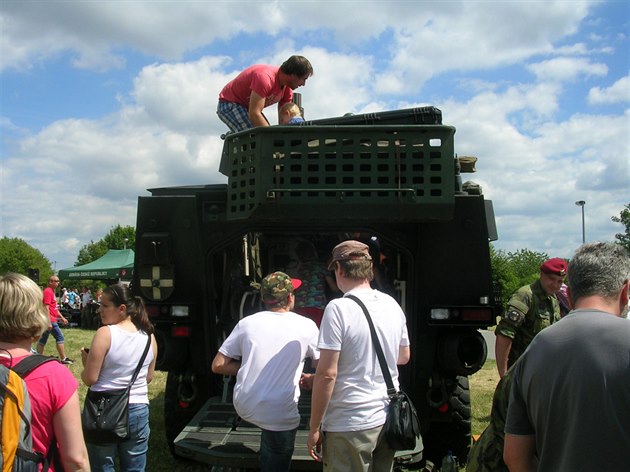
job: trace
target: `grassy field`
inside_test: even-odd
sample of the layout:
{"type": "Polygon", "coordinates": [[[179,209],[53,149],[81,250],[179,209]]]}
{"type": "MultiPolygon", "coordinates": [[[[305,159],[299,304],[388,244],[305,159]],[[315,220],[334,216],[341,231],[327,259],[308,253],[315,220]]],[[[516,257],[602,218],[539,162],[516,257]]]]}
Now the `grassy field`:
{"type": "MultiPolygon", "coordinates": [[[[177,460],[171,455],[165,439],[163,416],[164,400],[164,393],[166,382],[166,373],[158,371],[149,387],[151,434],[149,448],[147,470],[151,472],[188,472],[207,471],[208,468],[188,462],[177,460]]],[[[480,371],[470,378],[473,421],[472,430],[473,434],[480,434],[488,423],[492,397],[498,378],[495,361],[489,360],[480,371]]],[[[73,328],[64,330],[66,352],[67,356],[75,360],[75,364],[68,367],[80,384],[79,390],[80,400],[82,405],[87,388],[80,380],[80,374],[82,369],[80,351],[81,347],[90,345],[94,331],[73,328]]],[[[57,355],[52,338],[47,344],[45,354],[52,355],[57,355]]]]}

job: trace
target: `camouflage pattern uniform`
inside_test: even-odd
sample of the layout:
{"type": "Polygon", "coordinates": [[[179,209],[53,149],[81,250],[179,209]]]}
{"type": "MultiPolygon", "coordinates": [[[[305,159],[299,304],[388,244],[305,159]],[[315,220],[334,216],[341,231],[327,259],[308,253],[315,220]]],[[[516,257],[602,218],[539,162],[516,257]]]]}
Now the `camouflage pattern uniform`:
{"type": "Polygon", "coordinates": [[[504,429],[508,406],[512,375],[513,369],[508,369],[505,375],[499,382],[497,386],[493,397],[490,422],[477,441],[473,445],[470,451],[465,472],[508,472],[508,469],[503,460],[504,429]]]}
{"type": "Polygon", "coordinates": [[[514,293],[508,302],[507,307],[494,333],[513,339],[508,359],[509,368],[523,353],[538,332],[560,319],[559,303],[556,297],[548,295],[543,289],[539,279],[532,284],[522,287],[514,293]]]}

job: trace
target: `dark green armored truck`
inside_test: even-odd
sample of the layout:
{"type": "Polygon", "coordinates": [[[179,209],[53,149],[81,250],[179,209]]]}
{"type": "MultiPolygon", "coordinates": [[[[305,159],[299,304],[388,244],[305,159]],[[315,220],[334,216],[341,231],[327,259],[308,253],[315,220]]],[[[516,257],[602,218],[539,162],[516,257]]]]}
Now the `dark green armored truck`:
{"type": "MultiPolygon", "coordinates": [[[[310,240],[324,261],[334,246],[350,234],[361,234],[377,247],[380,288],[396,297],[406,314],[411,344],[411,361],[400,369],[402,387],[411,395],[421,417],[424,448],[397,454],[401,464],[427,459],[437,462],[448,450],[465,459],[471,442],[471,415],[468,377],[484,364],[488,348],[478,330],[494,324],[501,300],[491,274],[489,242],[497,237],[491,200],[485,200],[480,187],[469,182],[462,184],[461,172],[475,170],[454,152],[455,127],[441,125],[441,112],[432,106],[405,110],[312,121],[300,126],[271,126],[227,135],[219,170],[228,177],[227,184],[156,188],[138,201],[134,290],[144,298],[155,326],[159,349],[157,368],[168,372],[164,404],[167,438],[176,455],[215,466],[216,470],[256,468],[260,430],[236,417],[231,401],[234,379],[211,374],[210,366],[219,346],[241,318],[262,309],[256,284],[269,272],[289,269],[296,261],[296,243],[310,240]]],[[[294,470],[319,470],[321,466],[312,460],[305,449],[311,394],[303,392],[300,402],[302,419],[292,466],[294,470]]]]}

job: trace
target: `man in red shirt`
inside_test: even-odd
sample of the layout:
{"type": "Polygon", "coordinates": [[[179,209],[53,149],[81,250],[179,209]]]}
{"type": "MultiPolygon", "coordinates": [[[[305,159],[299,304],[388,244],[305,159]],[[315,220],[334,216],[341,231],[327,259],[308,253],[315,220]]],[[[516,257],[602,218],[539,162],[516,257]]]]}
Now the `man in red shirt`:
{"type": "Polygon", "coordinates": [[[247,68],[225,86],[219,95],[219,101],[217,112],[220,119],[227,124],[232,132],[236,132],[260,126],[266,126],[270,125],[263,113],[263,109],[278,102],[278,113],[283,105],[292,101],[294,90],[301,86],[305,85],[306,81],[313,73],[313,69],[310,63],[305,57],[293,55],[279,67],[270,65],[258,64],[247,68]]]}
{"type": "Polygon", "coordinates": [[[67,319],[60,313],[58,309],[55,295],[55,291],[60,282],[59,278],[53,275],[49,278],[48,285],[44,290],[43,295],[43,302],[48,308],[50,322],[48,330],[43,333],[37,344],[37,352],[42,355],[50,333],[55,338],[57,350],[62,363],[67,364],[73,364],[73,360],[67,357],[65,353],[64,342],[64,336],[58,324],[58,320],[61,319],[63,323],[68,323],[67,319]]]}

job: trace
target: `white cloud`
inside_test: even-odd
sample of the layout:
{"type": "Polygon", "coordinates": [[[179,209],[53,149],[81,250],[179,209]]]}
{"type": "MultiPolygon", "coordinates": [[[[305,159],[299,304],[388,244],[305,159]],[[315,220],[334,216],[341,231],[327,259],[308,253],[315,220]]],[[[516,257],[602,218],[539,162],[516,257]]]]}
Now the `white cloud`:
{"type": "Polygon", "coordinates": [[[145,67],[135,79],[132,95],[137,105],[146,115],[147,122],[152,125],[163,126],[168,129],[198,134],[208,133],[211,123],[216,115],[216,103],[219,92],[229,78],[220,70],[228,61],[224,58],[213,58],[207,57],[195,62],[171,64],[155,64],[145,67]]]}
{"type": "Polygon", "coordinates": [[[588,103],[594,105],[621,103],[626,103],[630,102],[630,76],[625,76],[616,81],[613,85],[607,88],[594,87],[589,90],[588,99],[588,103]]]}
{"type": "Polygon", "coordinates": [[[581,76],[589,77],[594,76],[604,77],[608,71],[608,67],[602,63],[594,63],[584,58],[560,57],[533,64],[528,66],[528,69],[534,73],[539,80],[556,81],[562,82],[574,80],[581,76]]]}
{"type": "Polygon", "coordinates": [[[498,248],[513,251],[524,248],[546,252],[552,256],[568,257],[581,240],[580,214],[573,202],[583,199],[587,201],[586,227],[588,240],[612,240],[612,234],[619,231],[609,218],[618,214],[624,203],[630,201],[630,175],[628,159],[628,114],[617,116],[601,116],[576,114],[561,122],[555,122],[550,115],[528,134],[522,126],[512,123],[512,116],[538,112],[534,98],[546,92],[546,99],[556,101],[561,88],[548,89],[542,84],[537,87],[514,86],[502,93],[481,93],[465,103],[450,101],[443,108],[446,124],[456,124],[456,151],[461,155],[474,155],[479,158],[476,174],[464,174],[462,179],[475,181],[481,185],[487,198],[493,199],[500,239],[496,244],[498,248]],[[536,246],[532,246],[532,239],[536,239],[536,246]]]}
{"type": "Polygon", "coordinates": [[[578,23],[588,13],[588,4],[584,2],[466,2],[455,5],[449,1],[446,8],[449,13],[426,17],[426,21],[403,21],[403,26],[397,29],[395,50],[392,61],[392,69],[385,74],[394,74],[405,87],[399,90],[400,94],[419,89],[423,82],[445,71],[454,70],[467,71],[517,63],[536,54],[546,54],[553,51],[553,41],[560,37],[574,32],[578,23]],[[541,15],[545,17],[545,21],[540,22],[541,15]]]}
{"type": "Polygon", "coordinates": [[[491,65],[514,63],[533,54],[552,51],[552,41],[576,30],[578,22],[585,17],[592,2],[586,1],[513,2],[459,1],[442,2],[430,1],[420,3],[407,1],[375,2],[362,6],[352,1],[340,1],[322,8],[322,2],[247,1],[238,3],[238,9],[233,2],[126,1],[108,2],[7,0],[0,9],[3,32],[0,47],[3,52],[0,67],[29,67],[32,63],[71,50],[77,55],[72,62],[78,67],[89,67],[99,70],[123,65],[122,48],[128,48],[156,58],[179,61],[185,53],[214,42],[228,40],[238,34],[265,34],[278,38],[315,35],[324,38],[329,31],[341,45],[363,44],[391,31],[394,42],[389,47],[393,69],[404,79],[412,72],[416,80],[397,92],[419,86],[431,76],[452,68],[469,70],[491,65]],[[252,18],[265,18],[265,21],[251,21],[252,18]]]}

